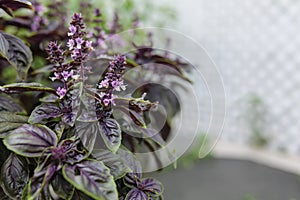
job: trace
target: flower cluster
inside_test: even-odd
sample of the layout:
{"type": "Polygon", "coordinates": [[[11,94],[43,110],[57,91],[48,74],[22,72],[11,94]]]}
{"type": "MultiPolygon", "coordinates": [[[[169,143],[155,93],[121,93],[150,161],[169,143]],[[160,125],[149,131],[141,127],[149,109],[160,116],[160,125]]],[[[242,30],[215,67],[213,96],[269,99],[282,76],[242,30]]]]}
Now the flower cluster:
{"type": "Polygon", "coordinates": [[[83,63],[86,59],[89,53],[89,52],[92,48],[92,42],[84,39],[86,32],[84,31],[85,27],[81,14],[79,14],[75,13],[72,18],[72,22],[70,24],[69,30],[68,34],[69,38],[67,45],[67,46],[71,52],[72,51],[71,57],[75,62],[79,64],[83,63]]]}
{"type": "Polygon", "coordinates": [[[61,49],[61,45],[58,45],[57,42],[55,42],[51,41],[48,46],[47,50],[49,57],[48,55],[48,60],[53,64],[58,66],[56,67],[62,67],[64,60],[65,62],[65,57],[64,53],[66,53],[61,49]]]}
{"type": "Polygon", "coordinates": [[[47,51],[49,55],[48,59],[54,66],[54,76],[49,78],[53,81],[58,80],[63,83],[63,87],[57,87],[57,94],[61,99],[65,96],[68,89],[68,85],[67,83],[71,80],[78,80],[79,78],[83,81],[87,79],[85,73],[90,71],[90,67],[83,66],[92,48],[92,42],[84,39],[86,32],[84,31],[85,27],[81,14],[75,13],[72,18],[69,29],[68,35],[69,39],[66,46],[69,48],[65,51],[61,49],[61,45],[58,45],[57,42],[50,42],[47,51]],[[71,54],[71,62],[65,63],[68,54],[71,54]]]}
{"type": "Polygon", "coordinates": [[[114,91],[118,91],[125,90],[126,88],[125,83],[124,85],[123,75],[126,68],[125,66],[126,64],[126,57],[124,56],[116,56],[113,61],[111,61],[103,79],[98,84],[98,89],[100,90],[100,94],[101,102],[103,106],[108,107],[113,103],[113,93],[114,91]]]}

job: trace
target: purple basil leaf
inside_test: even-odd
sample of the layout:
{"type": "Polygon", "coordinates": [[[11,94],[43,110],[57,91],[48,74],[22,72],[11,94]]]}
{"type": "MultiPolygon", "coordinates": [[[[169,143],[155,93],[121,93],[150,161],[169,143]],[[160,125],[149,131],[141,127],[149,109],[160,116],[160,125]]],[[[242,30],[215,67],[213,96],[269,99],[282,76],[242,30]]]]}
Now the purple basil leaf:
{"type": "Polygon", "coordinates": [[[59,121],[55,126],[54,131],[55,129],[55,133],[57,134],[58,139],[60,139],[65,129],[65,124],[61,121],[59,121]]]}
{"type": "Polygon", "coordinates": [[[94,122],[98,121],[96,114],[96,111],[95,102],[94,98],[92,98],[86,95],[84,95],[81,97],[82,105],[82,110],[77,120],[83,122],[94,122]]]}
{"type": "Polygon", "coordinates": [[[28,122],[34,124],[32,123],[37,123],[41,122],[46,119],[59,117],[60,115],[61,117],[62,113],[59,107],[55,104],[48,103],[44,103],[39,106],[36,107],[32,112],[28,120],[28,122]]]}
{"type": "Polygon", "coordinates": [[[146,179],[142,179],[140,183],[139,181],[138,188],[139,188],[148,193],[152,196],[160,196],[163,192],[163,187],[161,183],[155,179],[151,178],[144,178],[146,179]]]}
{"type": "Polygon", "coordinates": [[[14,99],[6,95],[0,95],[0,111],[16,112],[21,113],[25,113],[24,109],[18,104],[13,100],[14,99]]]}
{"type": "Polygon", "coordinates": [[[13,10],[5,5],[0,5],[0,8],[4,11],[9,15],[12,17],[13,17],[13,10]]]}
{"type": "Polygon", "coordinates": [[[113,176],[115,180],[120,178],[124,176],[127,173],[131,172],[131,170],[125,163],[119,155],[115,154],[110,151],[106,150],[95,150],[92,155],[96,160],[101,161],[110,169],[110,172],[113,176]]]}
{"type": "Polygon", "coordinates": [[[48,95],[40,99],[39,98],[40,102],[49,103],[53,103],[57,102],[58,98],[59,99],[57,95],[51,94],[49,95],[48,95]]]}
{"type": "Polygon", "coordinates": [[[132,172],[127,174],[126,175],[124,178],[124,182],[129,188],[137,187],[137,185],[142,176],[142,168],[140,163],[133,154],[133,153],[127,150],[124,150],[120,148],[117,153],[125,163],[130,168],[132,172]]]}
{"type": "Polygon", "coordinates": [[[82,192],[76,189],[75,190],[73,196],[71,200],[94,200],[94,199],[82,192]]]}
{"type": "MultiPolygon", "coordinates": [[[[32,54],[30,48],[26,45],[24,43],[21,39],[12,35],[1,32],[0,33],[0,38],[1,44],[5,44],[5,48],[3,47],[0,48],[0,56],[8,61],[11,65],[15,67],[17,71],[19,76],[22,80],[26,80],[28,70],[32,63],[33,57],[32,59],[32,54]]],[[[0,3],[1,5],[1,0],[0,3]]]]}
{"type": "Polygon", "coordinates": [[[37,200],[47,199],[51,196],[51,192],[49,191],[49,187],[50,181],[58,169],[57,170],[57,165],[53,164],[51,164],[44,168],[39,167],[35,169],[33,177],[31,178],[29,182],[28,187],[27,199],[39,199],[37,200]]]}
{"type": "Polygon", "coordinates": [[[25,159],[25,158],[18,156],[17,155],[12,153],[5,162],[2,166],[1,171],[1,180],[2,180],[1,184],[3,189],[8,196],[14,199],[18,199],[21,197],[22,193],[23,190],[28,181],[29,177],[29,172],[28,165],[25,159]]]}
{"type": "Polygon", "coordinates": [[[157,196],[155,197],[151,196],[150,195],[149,200],[163,200],[163,196],[157,196]]]}
{"type": "Polygon", "coordinates": [[[0,92],[3,92],[9,94],[19,93],[23,92],[36,91],[47,92],[56,94],[56,92],[54,89],[47,87],[46,87],[39,83],[13,83],[8,85],[0,86],[0,92]]]}
{"type": "Polygon", "coordinates": [[[19,115],[14,113],[2,111],[0,111],[0,138],[2,138],[4,137],[12,131],[24,124],[27,123],[28,117],[26,116],[19,115]]]}
{"type": "Polygon", "coordinates": [[[56,160],[60,158],[63,162],[71,164],[77,163],[81,161],[87,157],[88,155],[84,149],[83,149],[81,144],[79,140],[66,139],[61,142],[56,150],[57,155],[54,154],[54,152],[52,152],[52,156],[57,158],[54,159],[56,160]],[[63,156],[63,158],[60,157],[63,156]]]}
{"type": "Polygon", "coordinates": [[[78,163],[72,166],[67,164],[63,167],[63,175],[65,179],[73,185],[79,190],[83,192],[89,196],[97,200],[109,199],[110,200],[118,200],[118,195],[115,183],[111,174],[109,170],[102,162],[94,160],[87,160],[80,163],[78,163]]]}
{"type": "Polygon", "coordinates": [[[100,127],[100,133],[108,149],[115,153],[119,148],[121,143],[121,130],[119,125],[117,121],[114,119],[109,118],[104,121],[100,121],[99,123],[100,127]]]}
{"type": "Polygon", "coordinates": [[[0,189],[0,200],[11,200],[11,198],[5,194],[1,186],[0,189]]]}
{"type": "MultiPolygon", "coordinates": [[[[142,167],[140,163],[137,159],[133,153],[128,150],[126,150],[122,148],[120,148],[117,153],[126,165],[131,169],[133,173],[140,174],[142,173],[142,167]]],[[[139,178],[141,178],[140,175],[139,178]]]]}
{"type": "Polygon", "coordinates": [[[72,185],[64,179],[64,178],[61,173],[56,173],[58,174],[55,174],[51,181],[51,185],[53,189],[53,192],[59,197],[63,199],[71,199],[71,198],[73,195],[75,189],[73,185],[72,185]]]}
{"type": "Polygon", "coordinates": [[[130,190],[128,194],[126,196],[125,200],[147,200],[149,199],[147,194],[141,190],[135,189],[131,189],[133,190],[130,190]]]}
{"type": "Polygon", "coordinates": [[[135,124],[144,128],[146,128],[146,124],[144,119],[143,114],[142,112],[139,113],[134,110],[130,110],[130,109],[124,106],[120,107],[120,108],[124,113],[128,115],[135,124]]]}
{"type": "Polygon", "coordinates": [[[93,151],[96,140],[96,138],[99,133],[99,131],[98,122],[91,123],[77,122],[75,125],[74,132],[75,130],[75,135],[80,139],[83,145],[88,151],[90,153],[93,151]]]}
{"type": "Polygon", "coordinates": [[[39,157],[46,148],[57,145],[57,137],[55,133],[47,127],[46,126],[38,125],[33,125],[25,124],[11,132],[11,133],[4,138],[4,143],[9,150],[13,151],[18,154],[22,155],[26,157],[39,157]]]}
{"type": "Polygon", "coordinates": [[[0,8],[2,8],[5,12],[11,16],[13,16],[13,14],[12,12],[19,9],[24,8],[29,9],[33,9],[31,2],[26,0],[0,0],[0,8]]]}
{"type": "Polygon", "coordinates": [[[63,113],[62,117],[62,121],[68,125],[72,127],[74,126],[75,122],[79,112],[80,102],[81,104],[80,98],[82,94],[82,87],[83,87],[81,83],[77,83],[71,88],[70,89],[67,94],[65,99],[61,102],[60,107],[63,113]]]}
{"type": "Polygon", "coordinates": [[[145,138],[151,138],[151,140],[152,140],[157,144],[162,147],[166,146],[165,145],[165,142],[159,132],[160,131],[157,131],[153,129],[149,128],[143,129],[144,128],[139,128],[139,131],[143,133],[145,138]]]}

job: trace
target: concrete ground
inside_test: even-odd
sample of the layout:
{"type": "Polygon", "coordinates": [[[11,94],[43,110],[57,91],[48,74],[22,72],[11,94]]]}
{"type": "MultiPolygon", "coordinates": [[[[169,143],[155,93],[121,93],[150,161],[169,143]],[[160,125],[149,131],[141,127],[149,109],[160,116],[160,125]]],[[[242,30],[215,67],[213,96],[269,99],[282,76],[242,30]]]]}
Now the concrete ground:
{"type": "Polygon", "coordinates": [[[285,172],[248,161],[244,161],[224,159],[209,159],[205,160],[202,160],[188,169],[178,167],[176,170],[166,171],[153,175],[161,181],[162,181],[165,187],[165,192],[164,194],[165,200],[300,200],[300,180],[298,176],[285,172]]]}

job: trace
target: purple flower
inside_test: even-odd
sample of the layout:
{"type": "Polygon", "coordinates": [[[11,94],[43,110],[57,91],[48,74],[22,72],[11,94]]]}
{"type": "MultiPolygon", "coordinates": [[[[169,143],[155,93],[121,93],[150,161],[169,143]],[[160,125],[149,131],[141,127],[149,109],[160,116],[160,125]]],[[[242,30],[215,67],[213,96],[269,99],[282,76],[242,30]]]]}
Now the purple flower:
{"type": "Polygon", "coordinates": [[[60,98],[61,99],[65,96],[67,91],[66,90],[65,88],[58,87],[56,91],[57,95],[58,94],[60,98]]]}
{"type": "Polygon", "coordinates": [[[57,64],[62,65],[62,63],[63,63],[65,59],[64,52],[61,48],[61,46],[56,43],[58,42],[53,42],[52,40],[49,44],[47,49],[46,49],[49,55],[48,60],[49,58],[49,61],[53,64],[57,64]]]}
{"type": "Polygon", "coordinates": [[[108,80],[104,80],[100,82],[99,87],[100,88],[108,88],[109,87],[109,83],[108,80]]]}
{"type": "Polygon", "coordinates": [[[100,98],[103,106],[108,107],[112,104],[114,104],[114,98],[113,91],[118,91],[125,90],[125,86],[124,84],[123,77],[122,77],[125,71],[126,57],[124,56],[116,56],[114,60],[110,62],[109,66],[103,80],[102,80],[98,83],[98,87],[100,94],[100,98]]]}
{"type": "Polygon", "coordinates": [[[85,44],[88,49],[91,49],[92,47],[92,41],[86,41],[86,43],[85,44]]]}
{"type": "Polygon", "coordinates": [[[124,84],[123,80],[118,81],[120,80],[113,80],[111,84],[114,89],[114,90],[119,91],[127,89],[126,88],[126,86],[124,84]]]}
{"type": "Polygon", "coordinates": [[[73,20],[76,21],[82,21],[82,14],[80,13],[74,13],[74,15],[72,17],[73,20]]]}
{"type": "Polygon", "coordinates": [[[106,44],[103,39],[99,38],[97,41],[97,45],[103,49],[107,49],[108,48],[106,44]]]}
{"type": "Polygon", "coordinates": [[[34,16],[33,21],[31,25],[31,27],[32,31],[36,31],[40,28],[41,18],[39,15],[35,15],[37,16],[34,16]]]}
{"type": "Polygon", "coordinates": [[[82,47],[83,42],[84,44],[84,40],[81,38],[77,38],[75,39],[77,46],[76,47],[77,49],[81,49],[82,47]]]}
{"type": "Polygon", "coordinates": [[[69,39],[68,43],[67,41],[67,47],[70,49],[68,50],[72,50],[74,47],[75,43],[73,39],[69,39]]]}
{"type": "Polygon", "coordinates": [[[104,99],[103,102],[104,106],[108,106],[111,102],[111,99],[104,99]]]}
{"type": "Polygon", "coordinates": [[[60,78],[60,74],[56,72],[54,72],[54,77],[50,77],[50,79],[53,81],[61,79],[60,78]]]}
{"type": "Polygon", "coordinates": [[[100,9],[96,8],[98,9],[95,9],[94,13],[96,17],[100,17],[101,15],[100,9]]]}
{"type": "Polygon", "coordinates": [[[67,81],[70,76],[69,72],[67,71],[63,71],[61,74],[64,80],[67,81]]]}
{"type": "Polygon", "coordinates": [[[71,58],[75,60],[79,58],[81,55],[81,53],[79,49],[74,49],[71,55],[71,58]]]}
{"type": "Polygon", "coordinates": [[[76,33],[77,29],[75,26],[71,25],[69,28],[70,33],[69,31],[68,34],[68,36],[72,36],[76,33]]]}

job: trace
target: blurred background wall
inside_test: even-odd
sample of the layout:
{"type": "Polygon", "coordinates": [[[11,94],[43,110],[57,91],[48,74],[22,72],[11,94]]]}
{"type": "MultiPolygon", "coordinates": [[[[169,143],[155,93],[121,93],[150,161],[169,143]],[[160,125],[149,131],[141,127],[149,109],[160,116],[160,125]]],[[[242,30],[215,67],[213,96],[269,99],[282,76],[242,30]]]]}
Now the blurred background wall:
{"type": "MultiPolygon", "coordinates": [[[[278,151],[283,151],[296,156],[300,153],[300,66],[300,34],[300,1],[292,0],[265,0],[261,1],[251,0],[184,0],[160,0],[159,3],[167,3],[177,9],[178,21],[176,25],[165,23],[167,27],[181,32],[193,38],[203,46],[216,64],[223,78],[226,95],[226,106],[227,114],[225,126],[220,140],[236,144],[252,145],[278,151]]],[[[202,110],[201,115],[209,115],[210,111],[202,110]]],[[[195,65],[201,65],[201,60],[197,60],[195,65]]]]}

